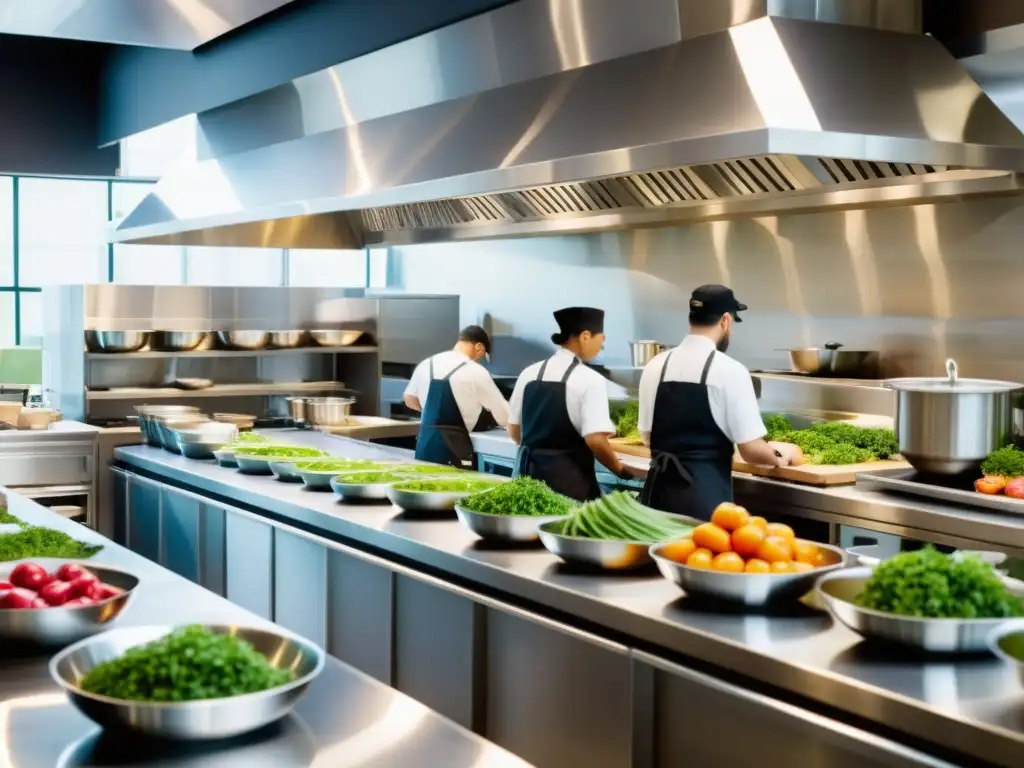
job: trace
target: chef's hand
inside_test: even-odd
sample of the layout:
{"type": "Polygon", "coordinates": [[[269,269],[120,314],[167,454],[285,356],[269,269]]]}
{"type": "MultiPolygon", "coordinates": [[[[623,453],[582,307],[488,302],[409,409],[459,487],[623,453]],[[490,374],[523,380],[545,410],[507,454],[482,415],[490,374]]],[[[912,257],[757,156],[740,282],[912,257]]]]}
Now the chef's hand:
{"type": "Polygon", "coordinates": [[[647,469],[623,463],[622,462],[616,473],[617,477],[625,480],[638,479],[645,480],[648,473],[647,469]]]}
{"type": "Polygon", "coordinates": [[[803,452],[796,446],[791,444],[772,441],[767,444],[774,451],[776,459],[776,466],[781,467],[787,467],[797,465],[803,452]]]}

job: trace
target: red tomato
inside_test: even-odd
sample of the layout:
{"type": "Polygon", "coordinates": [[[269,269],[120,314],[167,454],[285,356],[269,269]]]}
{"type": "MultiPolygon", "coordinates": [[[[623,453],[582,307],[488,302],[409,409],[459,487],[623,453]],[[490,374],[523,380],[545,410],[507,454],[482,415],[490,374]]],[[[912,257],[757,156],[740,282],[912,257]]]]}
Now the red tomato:
{"type": "Polygon", "coordinates": [[[94,589],[93,596],[96,602],[109,599],[123,593],[122,589],[115,586],[103,583],[101,583],[94,589]]]}
{"type": "Polygon", "coordinates": [[[67,582],[71,582],[85,575],[89,575],[88,571],[80,565],[73,563],[64,563],[57,571],[54,575],[56,579],[67,582]]]}
{"type": "Polygon", "coordinates": [[[80,577],[69,584],[71,598],[77,598],[84,597],[93,599],[95,591],[99,584],[98,578],[92,574],[87,574],[80,577]]]}
{"type": "Polygon", "coordinates": [[[0,593],[11,589],[15,586],[8,581],[4,580],[0,580],[0,593]]]}
{"type": "Polygon", "coordinates": [[[39,595],[49,606],[58,606],[62,605],[74,597],[72,594],[72,584],[62,581],[52,581],[40,590],[39,595]]]}
{"type": "Polygon", "coordinates": [[[79,597],[65,603],[64,607],[68,608],[81,607],[92,605],[96,602],[88,597],[79,597]]]}
{"type": "Polygon", "coordinates": [[[34,591],[39,591],[44,586],[52,580],[52,578],[45,569],[35,563],[25,562],[18,565],[13,569],[9,577],[10,582],[15,586],[34,591]]]}
{"type": "Polygon", "coordinates": [[[33,604],[37,598],[35,593],[27,589],[15,587],[0,596],[0,609],[26,609],[34,607],[33,604]]]}

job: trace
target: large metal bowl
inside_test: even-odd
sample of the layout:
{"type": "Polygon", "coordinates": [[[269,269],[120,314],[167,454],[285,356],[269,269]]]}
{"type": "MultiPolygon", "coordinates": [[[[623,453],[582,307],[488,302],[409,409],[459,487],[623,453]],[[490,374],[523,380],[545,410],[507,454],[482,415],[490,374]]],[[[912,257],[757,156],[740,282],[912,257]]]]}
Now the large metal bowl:
{"type": "MultiPolygon", "coordinates": [[[[455,511],[457,503],[467,496],[480,492],[482,490],[430,492],[404,490],[396,486],[402,483],[387,486],[387,497],[391,502],[404,510],[412,512],[431,512],[435,513],[444,512],[449,513],[455,511]]],[[[497,485],[501,480],[495,480],[492,484],[497,485]]],[[[436,479],[454,479],[450,477],[436,479]]]]}
{"type": "Polygon", "coordinates": [[[270,332],[269,339],[269,346],[276,348],[295,348],[303,345],[307,338],[307,332],[303,330],[290,330],[288,331],[276,331],[270,332]]]}
{"type": "Polygon", "coordinates": [[[145,404],[134,407],[139,419],[140,429],[147,444],[156,447],[164,447],[159,434],[153,420],[156,415],[171,415],[198,414],[198,408],[193,406],[169,405],[151,405],[145,404]]]}
{"type": "Polygon", "coordinates": [[[349,346],[353,344],[363,335],[363,331],[353,330],[314,330],[309,333],[311,337],[316,344],[326,347],[338,347],[349,346]]]}
{"type": "Polygon", "coordinates": [[[650,553],[662,575],[680,587],[690,595],[710,597],[747,606],[762,606],[779,601],[799,599],[813,588],[816,580],[824,574],[843,568],[846,563],[846,553],[840,548],[824,544],[816,544],[822,551],[828,553],[829,564],[804,573],[778,574],[730,573],[697,568],[692,568],[662,556],[659,552],[670,542],[664,542],[651,546],[650,553]]]}
{"type": "Polygon", "coordinates": [[[214,456],[219,466],[227,468],[238,468],[235,453],[235,447],[226,446],[213,451],[214,456]]]}
{"type": "Polygon", "coordinates": [[[385,501],[388,497],[387,492],[391,485],[387,483],[345,483],[345,473],[339,473],[329,479],[329,485],[332,491],[343,501],[357,500],[362,501],[385,501]]]}
{"type": "Polygon", "coordinates": [[[314,426],[345,426],[348,422],[351,412],[356,400],[350,397],[306,397],[304,401],[304,413],[305,421],[314,426]]]}
{"type": "Polygon", "coordinates": [[[128,649],[159,639],[174,629],[169,626],[115,629],[77,643],[59,652],[50,662],[50,675],[67,693],[73,705],[101,727],[136,730],[155,737],[179,740],[202,740],[226,738],[249,732],[275,721],[289,713],[324,666],[325,653],[314,644],[282,630],[214,625],[207,625],[207,630],[234,635],[251,643],[274,667],[291,669],[296,677],[292,682],[266,691],[227,698],[168,703],[117,700],[82,691],[79,686],[84,676],[99,664],[121,657],[128,649]]]}
{"type": "Polygon", "coordinates": [[[577,564],[609,570],[629,570],[650,566],[653,562],[649,552],[651,542],[602,540],[564,535],[558,531],[563,521],[559,519],[541,524],[538,528],[538,535],[545,548],[555,555],[568,563],[577,564]]]}
{"type": "MultiPolygon", "coordinates": [[[[269,475],[273,472],[270,467],[270,462],[275,460],[292,458],[296,461],[306,461],[327,457],[326,453],[317,449],[302,447],[306,450],[315,452],[308,455],[292,457],[272,454],[252,455],[241,449],[236,449],[235,458],[238,468],[242,473],[249,474],[269,475]]],[[[288,446],[293,449],[296,446],[288,446]]]]}
{"type": "Polygon", "coordinates": [[[197,429],[212,423],[205,414],[176,414],[160,415],[152,417],[151,428],[155,430],[162,447],[173,453],[181,453],[178,441],[176,430],[188,430],[197,429]]]}
{"type": "MultiPolygon", "coordinates": [[[[866,637],[880,639],[930,652],[945,653],[975,653],[987,650],[989,635],[1007,619],[945,619],[904,616],[863,608],[853,602],[863,589],[871,573],[870,568],[854,568],[823,575],[816,584],[816,592],[832,614],[841,622],[851,629],[866,637]]],[[[1019,591],[1013,590],[1018,597],[1024,597],[1019,591]]]]}
{"type": "Polygon", "coordinates": [[[990,649],[995,655],[1015,668],[1020,680],[1024,684],[1024,619],[1014,619],[1005,621],[999,625],[989,634],[987,642],[990,649]]]}
{"type": "Polygon", "coordinates": [[[283,482],[302,483],[302,478],[295,469],[294,464],[303,459],[287,457],[289,458],[276,458],[268,461],[268,467],[275,479],[283,482]]]}
{"type": "Polygon", "coordinates": [[[88,606],[66,608],[58,607],[35,609],[0,609],[0,638],[53,646],[66,645],[104,630],[123,613],[133,598],[139,582],[137,577],[123,570],[86,561],[51,558],[31,558],[26,560],[12,561],[0,564],[0,579],[6,580],[17,565],[22,562],[34,562],[52,573],[65,563],[75,563],[91,572],[101,581],[124,590],[122,594],[88,606]]]}
{"type": "Polygon", "coordinates": [[[265,331],[218,331],[216,335],[220,343],[229,349],[242,350],[258,350],[266,347],[270,338],[270,333],[265,331]]]}
{"type": "MultiPolygon", "coordinates": [[[[331,491],[331,480],[336,477],[346,472],[359,471],[372,471],[381,466],[399,465],[399,462],[385,461],[372,461],[366,460],[365,464],[360,463],[364,460],[337,459],[340,463],[338,469],[324,470],[310,470],[298,465],[301,461],[294,467],[294,471],[308,488],[320,491],[331,491]]],[[[312,462],[318,459],[311,459],[312,462]]]]}
{"type": "Polygon", "coordinates": [[[87,349],[91,352],[116,353],[128,353],[140,350],[150,341],[152,331],[115,331],[85,330],[85,341],[87,349]]]}
{"type": "Polygon", "coordinates": [[[523,516],[486,514],[467,510],[457,503],[454,508],[459,521],[467,528],[481,538],[487,540],[514,543],[524,543],[539,541],[539,526],[545,523],[563,520],[565,516],[523,516]]]}
{"type": "Polygon", "coordinates": [[[200,346],[207,336],[207,331],[155,331],[151,338],[151,346],[154,350],[167,351],[191,351],[200,346]]]}

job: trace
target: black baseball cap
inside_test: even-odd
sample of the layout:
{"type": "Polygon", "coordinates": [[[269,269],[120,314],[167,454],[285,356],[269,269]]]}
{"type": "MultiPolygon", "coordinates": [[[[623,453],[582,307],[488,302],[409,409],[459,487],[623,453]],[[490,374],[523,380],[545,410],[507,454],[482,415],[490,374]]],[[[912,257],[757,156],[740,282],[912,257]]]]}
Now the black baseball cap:
{"type": "Polygon", "coordinates": [[[485,330],[478,325],[470,325],[461,330],[459,336],[459,341],[464,341],[473,344],[483,344],[486,354],[490,355],[491,351],[491,339],[485,330]]]}
{"type": "Polygon", "coordinates": [[[737,300],[732,290],[726,286],[714,284],[701,285],[693,291],[689,304],[689,319],[691,323],[699,323],[703,321],[717,321],[723,314],[730,313],[737,322],[743,322],[737,313],[749,309],[746,305],[737,300]]]}
{"type": "Polygon", "coordinates": [[[552,335],[552,342],[558,345],[565,344],[571,337],[581,335],[585,330],[596,335],[604,332],[604,322],[605,312],[601,309],[589,307],[568,307],[553,312],[554,317],[559,327],[559,332],[552,335]]]}

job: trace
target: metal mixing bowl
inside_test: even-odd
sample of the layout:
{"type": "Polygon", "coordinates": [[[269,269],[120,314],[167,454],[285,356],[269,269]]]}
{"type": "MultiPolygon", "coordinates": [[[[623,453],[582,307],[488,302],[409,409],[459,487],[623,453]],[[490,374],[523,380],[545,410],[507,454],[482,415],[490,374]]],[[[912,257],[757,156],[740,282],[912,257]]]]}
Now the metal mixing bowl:
{"type": "Polygon", "coordinates": [[[555,520],[539,525],[538,530],[539,538],[546,549],[566,562],[611,570],[626,570],[639,568],[651,565],[653,561],[649,553],[650,542],[603,540],[563,535],[557,531],[562,524],[562,520],[555,520]]]}
{"type": "Polygon", "coordinates": [[[152,405],[145,404],[134,407],[139,418],[140,428],[147,444],[156,447],[164,447],[153,420],[156,415],[189,414],[198,414],[198,408],[192,406],[170,405],[152,405]]]}
{"type": "Polygon", "coordinates": [[[459,521],[473,533],[485,540],[520,543],[539,541],[539,526],[545,523],[562,520],[565,516],[525,516],[485,514],[468,510],[456,503],[455,511],[459,521]]]}
{"type": "Polygon", "coordinates": [[[297,483],[302,482],[302,478],[295,469],[294,464],[298,461],[305,460],[302,458],[289,458],[276,458],[268,462],[268,467],[275,478],[279,481],[297,483]]]}
{"type": "Polygon", "coordinates": [[[307,337],[307,332],[303,330],[292,330],[288,331],[271,331],[269,337],[269,346],[276,348],[295,348],[304,344],[307,337]]]}
{"type": "Polygon", "coordinates": [[[1015,668],[1022,683],[1024,683],[1024,619],[1014,619],[1005,621],[992,630],[987,640],[988,646],[995,655],[1015,668]]]}
{"type": "Polygon", "coordinates": [[[388,496],[387,492],[390,487],[389,483],[374,483],[368,484],[346,483],[345,478],[346,473],[341,473],[329,478],[330,489],[343,500],[364,500],[382,501],[387,500],[388,496]]]}
{"type": "Polygon", "coordinates": [[[270,333],[265,331],[217,331],[217,337],[221,344],[229,349],[244,350],[258,350],[266,347],[270,337],[270,333]]]}
{"type": "Polygon", "coordinates": [[[128,649],[159,639],[175,628],[166,626],[115,629],[84,640],[60,651],[50,662],[50,675],[67,693],[72,704],[81,712],[102,727],[130,728],[155,737],[180,740],[198,740],[227,738],[252,731],[277,720],[289,713],[324,666],[325,654],[319,647],[297,636],[275,629],[214,625],[206,625],[206,629],[223,634],[231,634],[252,644],[274,667],[291,669],[296,678],[292,682],[266,691],[227,698],[168,703],[118,700],[89,693],[79,687],[82,679],[99,664],[121,657],[128,649]]]}
{"type": "Polygon", "coordinates": [[[133,598],[140,579],[126,571],[85,561],[54,558],[31,558],[27,560],[12,561],[0,564],[0,579],[6,580],[15,567],[21,562],[34,562],[52,573],[65,563],[76,563],[94,574],[102,581],[125,591],[121,594],[93,605],[72,608],[56,607],[41,609],[10,609],[0,610],[0,638],[53,646],[66,645],[102,631],[122,614],[133,598]]]}
{"type": "MultiPolygon", "coordinates": [[[[974,653],[986,650],[989,646],[989,635],[1007,619],[945,619],[904,616],[863,608],[853,602],[863,589],[872,571],[868,567],[836,571],[821,577],[816,584],[816,591],[829,610],[840,622],[862,635],[937,653],[974,653]]],[[[1024,597],[1020,592],[1012,590],[1019,597],[1024,597]]]]}
{"type": "Polygon", "coordinates": [[[327,347],[338,347],[349,346],[353,344],[363,335],[363,331],[351,330],[313,330],[309,334],[316,344],[327,347]]]}
{"type": "MultiPolygon", "coordinates": [[[[455,511],[457,503],[467,496],[480,492],[479,490],[469,491],[435,492],[421,492],[402,490],[390,484],[387,489],[387,496],[393,504],[409,512],[444,512],[449,513],[455,511]]],[[[449,477],[443,479],[453,479],[449,477]]]]}
{"type": "Polygon", "coordinates": [[[663,576],[682,588],[689,594],[710,597],[747,606],[761,606],[781,600],[797,600],[813,588],[816,580],[822,575],[842,568],[846,562],[846,553],[840,548],[824,544],[816,545],[828,554],[829,564],[804,573],[784,574],[766,574],[730,573],[689,567],[662,556],[660,552],[669,542],[652,545],[650,552],[663,576]]]}
{"type": "Polygon", "coordinates": [[[238,465],[236,460],[234,448],[221,448],[213,451],[214,456],[219,466],[227,468],[237,468],[238,465]]]}
{"type": "Polygon", "coordinates": [[[151,346],[154,350],[169,351],[191,351],[200,346],[207,336],[207,331],[154,331],[151,340],[151,346]]]}
{"type": "Polygon", "coordinates": [[[177,436],[174,430],[196,429],[212,423],[204,414],[195,414],[178,414],[158,415],[152,417],[152,427],[158,436],[161,446],[172,453],[181,453],[177,436]]]}
{"type": "Polygon", "coordinates": [[[152,331],[115,331],[85,330],[85,341],[87,349],[91,352],[118,353],[134,352],[140,350],[150,341],[152,331]]]}

